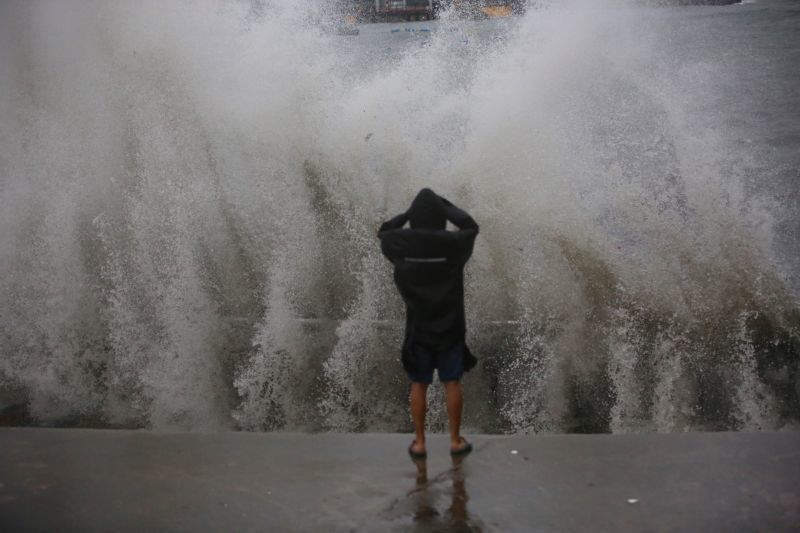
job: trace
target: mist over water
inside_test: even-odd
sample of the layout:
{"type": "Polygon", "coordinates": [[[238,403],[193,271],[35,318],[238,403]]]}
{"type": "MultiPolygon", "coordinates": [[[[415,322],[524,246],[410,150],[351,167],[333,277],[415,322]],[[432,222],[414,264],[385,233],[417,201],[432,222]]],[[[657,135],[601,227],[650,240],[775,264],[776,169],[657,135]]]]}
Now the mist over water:
{"type": "MultiPolygon", "coordinates": [[[[714,31],[733,39],[747,7],[659,9],[575,1],[542,4],[517,19],[463,22],[447,12],[440,22],[364,25],[359,36],[345,37],[326,30],[319,2],[276,0],[255,3],[210,1],[62,2],[4,2],[0,8],[0,385],[5,404],[25,402],[36,423],[196,429],[384,431],[408,429],[407,383],[399,362],[404,310],[375,236],[380,221],[405,209],[419,187],[430,186],[470,212],[482,227],[467,274],[468,339],[481,364],[465,379],[465,424],[470,431],[507,432],[745,430],[778,429],[796,424],[800,410],[800,304],[797,291],[797,191],[791,176],[798,123],[764,134],[757,115],[737,114],[752,102],[739,77],[764,51],[751,44],[736,55],[720,55],[714,31]]],[[[441,430],[446,422],[439,391],[432,392],[430,426],[441,430]]],[[[780,14],[800,23],[795,11],[780,14]]]]}

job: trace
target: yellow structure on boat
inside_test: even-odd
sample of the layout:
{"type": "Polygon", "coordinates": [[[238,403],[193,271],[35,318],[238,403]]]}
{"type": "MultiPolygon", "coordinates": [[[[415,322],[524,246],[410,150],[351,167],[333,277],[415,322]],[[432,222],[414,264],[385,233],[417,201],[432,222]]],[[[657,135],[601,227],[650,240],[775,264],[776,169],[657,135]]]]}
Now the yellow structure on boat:
{"type": "Polygon", "coordinates": [[[495,2],[487,1],[485,5],[481,9],[484,15],[490,18],[507,17],[513,15],[513,10],[511,4],[508,2],[495,2]]]}

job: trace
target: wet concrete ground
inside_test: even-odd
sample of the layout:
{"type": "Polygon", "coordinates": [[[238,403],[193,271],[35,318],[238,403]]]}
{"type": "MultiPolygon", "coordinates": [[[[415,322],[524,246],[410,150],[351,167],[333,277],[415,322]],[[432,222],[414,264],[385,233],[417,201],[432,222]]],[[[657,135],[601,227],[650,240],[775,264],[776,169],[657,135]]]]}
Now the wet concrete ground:
{"type": "Polygon", "coordinates": [[[260,434],[256,433],[172,434],[137,431],[0,428],[0,531],[478,531],[800,531],[800,433],[713,433],[617,435],[474,436],[475,451],[460,462],[451,461],[445,436],[430,437],[428,461],[415,463],[405,453],[411,436],[392,434],[260,434]]]}

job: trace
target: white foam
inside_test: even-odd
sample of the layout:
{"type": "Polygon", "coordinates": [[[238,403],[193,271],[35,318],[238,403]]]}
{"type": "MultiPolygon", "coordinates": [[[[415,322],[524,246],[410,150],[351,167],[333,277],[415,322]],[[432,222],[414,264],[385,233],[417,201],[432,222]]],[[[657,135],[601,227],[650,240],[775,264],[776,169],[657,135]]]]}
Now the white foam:
{"type": "Polygon", "coordinates": [[[768,320],[776,340],[789,333],[797,303],[786,291],[771,256],[771,202],[751,203],[732,167],[732,146],[724,131],[708,127],[717,89],[728,73],[702,60],[672,55],[670,36],[652,11],[571,1],[547,6],[510,22],[463,22],[448,15],[419,43],[365,27],[358,38],[343,40],[313,24],[319,4],[279,0],[256,4],[203,2],[4,3],[0,72],[0,223],[0,300],[2,308],[0,383],[23,388],[35,416],[46,421],[88,415],[118,424],[192,428],[397,429],[405,424],[405,384],[397,359],[403,311],[373,234],[383,219],[406,208],[416,189],[429,185],[475,215],[482,228],[466,277],[471,344],[494,353],[466,384],[468,393],[486,400],[468,409],[466,423],[483,430],[562,431],[574,427],[572,417],[587,410],[610,430],[681,430],[734,419],[743,427],[775,427],[780,416],[772,406],[755,402],[766,390],[755,364],[751,337],[757,316],[768,320]],[[719,415],[698,408],[700,383],[715,385],[734,406],[719,415]],[[730,363],[734,380],[704,381],[703,371],[730,363]],[[332,332],[302,326],[307,318],[334,319],[332,332]],[[491,321],[511,321],[517,326],[492,329],[491,321]],[[491,341],[491,331],[503,330],[503,343],[491,341]]]}

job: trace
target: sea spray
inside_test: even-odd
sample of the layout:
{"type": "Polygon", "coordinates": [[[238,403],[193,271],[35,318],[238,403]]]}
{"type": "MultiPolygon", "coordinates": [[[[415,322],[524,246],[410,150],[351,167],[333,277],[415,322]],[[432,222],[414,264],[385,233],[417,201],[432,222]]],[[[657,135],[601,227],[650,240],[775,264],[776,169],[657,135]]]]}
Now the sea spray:
{"type": "MultiPolygon", "coordinates": [[[[739,162],[758,158],[714,125],[731,72],[673,44],[668,15],[619,3],[600,9],[591,1],[549,4],[504,21],[462,21],[450,12],[423,32],[391,33],[390,25],[366,25],[358,37],[337,36],[323,25],[319,2],[75,2],[6,2],[0,9],[0,177],[0,384],[9,403],[27,403],[31,423],[192,429],[407,430],[407,386],[398,360],[404,312],[374,235],[380,222],[404,209],[419,187],[430,186],[474,214],[482,229],[466,274],[468,336],[481,364],[467,376],[465,423],[472,431],[511,432],[775,429],[797,420],[800,310],[774,257],[774,215],[788,213],[774,198],[747,190],[739,162]]],[[[430,427],[444,430],[443,402],[435,396],[430,427]]]]}

